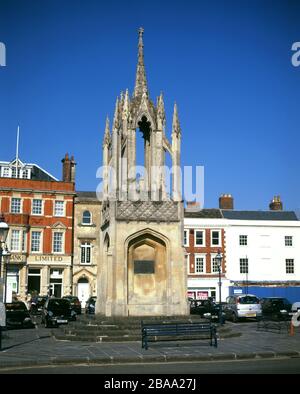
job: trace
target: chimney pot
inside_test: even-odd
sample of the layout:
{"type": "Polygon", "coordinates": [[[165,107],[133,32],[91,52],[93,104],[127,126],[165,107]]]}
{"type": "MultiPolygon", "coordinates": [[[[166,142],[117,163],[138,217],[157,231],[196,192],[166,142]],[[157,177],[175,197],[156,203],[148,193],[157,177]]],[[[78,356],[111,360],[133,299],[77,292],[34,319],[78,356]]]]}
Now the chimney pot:
{"type": "Polygon", "coordinates": [[[231,194],[221,194],[221,195],[219,198],[219,207],[220,209],[224,209],[233,210],[234,208],[234,200],[231,194]]]}
{"type": "Polygon", "coordinates": [[[280,196],[274,196],[274,197],[269,205],[269,209],[273,211],[283,210],[283,204],[281,200],[280,196]]]}
{"type": "Polygon", "coordinates": [[[74,160],[74,156],[72,155],[70,161],[68,153],[66,153],[64,159],[62,159],[63,167],[62,180],[65,182],[71,182],[75,183],[75,168],[76,164],[74,160]]]}

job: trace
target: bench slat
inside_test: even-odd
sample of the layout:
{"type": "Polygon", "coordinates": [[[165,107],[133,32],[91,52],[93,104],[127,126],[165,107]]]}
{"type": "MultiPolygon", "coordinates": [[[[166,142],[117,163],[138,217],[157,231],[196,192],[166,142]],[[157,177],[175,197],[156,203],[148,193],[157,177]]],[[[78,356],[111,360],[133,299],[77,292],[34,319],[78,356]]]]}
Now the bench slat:
{"type": "Polygon", "coordinates": [[[159,337],[174,337],[177,339],[181,337],[186,337],[184,338],[192,337],[194,338],[201,334],[206,333],[210,335],[210,345],[212,346],[212,341],[214,338],[214,346],[217,347],[216,327],[210,323],[196,323],[192,322],[186,323],[145,323],[141,322],[142,334],[142,348],[148,349],[148,341],[150,341],[153,337],[155,341],[159,341],[159,337]]]}

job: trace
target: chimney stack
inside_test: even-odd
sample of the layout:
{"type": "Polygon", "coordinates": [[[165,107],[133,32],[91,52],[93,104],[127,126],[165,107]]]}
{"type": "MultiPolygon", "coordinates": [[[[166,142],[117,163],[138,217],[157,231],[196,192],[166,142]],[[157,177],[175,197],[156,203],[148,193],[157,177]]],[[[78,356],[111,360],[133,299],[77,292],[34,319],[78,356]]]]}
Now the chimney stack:
{"type": "Polygon", "coordinates": [[[75,168],[76,164],[73,155],[70,160],[68,153],[66,153],[64,158],[62,159],[63,167],[62,180],[65,182],[71,182],[75,183],[75,168]]]}
{"type": "Polygon", "coordinates": [[[269,205],[269,209],[273,211],[283,210],[283,206],[280,196],[274,196],[274,198],[273,199],[269,205]]]}
{"type": "Polygon", "coordinates": [[[233,198],[231,194],[222,194],[219,198],[219,207],[220,209],[229,210],[233,210],[234,208],[234,202],[233,198]]]}

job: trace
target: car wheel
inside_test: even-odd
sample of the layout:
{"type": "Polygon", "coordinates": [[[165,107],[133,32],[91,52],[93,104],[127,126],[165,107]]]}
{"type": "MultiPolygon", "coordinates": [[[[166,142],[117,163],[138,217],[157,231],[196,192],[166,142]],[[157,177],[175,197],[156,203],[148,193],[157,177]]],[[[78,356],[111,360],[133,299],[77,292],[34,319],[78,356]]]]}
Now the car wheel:
{"type": "Polygon", "coordinates": [[[236,314],[234,312],[232,315],[232,320],[235,324],[236,323],[238,322],[238,318],[236,314]]]}

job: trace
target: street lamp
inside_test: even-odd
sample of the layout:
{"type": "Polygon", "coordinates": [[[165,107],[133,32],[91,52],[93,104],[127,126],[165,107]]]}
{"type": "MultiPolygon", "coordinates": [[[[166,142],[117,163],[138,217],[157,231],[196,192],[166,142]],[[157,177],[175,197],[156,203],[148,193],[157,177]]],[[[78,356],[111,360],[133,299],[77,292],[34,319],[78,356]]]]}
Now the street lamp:
{"type": "Polygon", "coordinates": [[[0,215],[0,278],[2,275],[2,257],[4,249],[2,248],[2,244],[4,245],[6,242],[7,237],[9,229],[9,227],[7,223],[6,223],[3,215],[0,215]]]}
{"type": "Polygon", "coordinates": [[[219,323],[222,324],[223,324],[222,310],[221,293],[221,284],[222,286],[221,279],[222,261],[222,256],[219,249],[217,256],[216,254],[215,259],[215,260],[217,264],[219,275],[219,284],[218,282],[219,288],[219,323]]]}
{"type": "MultiPolygon", "coordinates": [[[[3,252],[3,256],[7,257],[6,258],[5,271],[5,288],[4,303],[6,303],[7,301],[7,279],[8,267],[10,256],[11,255],[7,247],[7,245],[5,249],[3,252]]],[[[10,301],[8,302],[13,302],[12,301],[10,296],[10,301]]]]}

